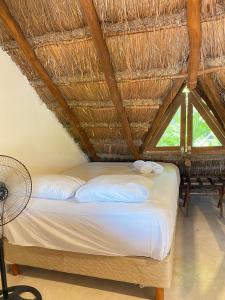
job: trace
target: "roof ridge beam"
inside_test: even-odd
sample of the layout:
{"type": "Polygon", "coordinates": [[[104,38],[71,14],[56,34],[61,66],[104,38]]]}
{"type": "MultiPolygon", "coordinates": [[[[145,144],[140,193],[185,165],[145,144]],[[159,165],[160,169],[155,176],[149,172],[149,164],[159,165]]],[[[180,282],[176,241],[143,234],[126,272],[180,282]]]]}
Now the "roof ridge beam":
{"type": "Polygon", "coordinates": [[[0,17],[2,21],[5,26],[9,31],[11,35],[17,42],[26,57],[29,61],[35,71],[40,77],[46,85],[56,101],[58,102],[62,109],[64,115],[65,113],[66,118],[71,124],[76,135],[78,135],[80,139],[82,147],[89,153],[94,160],[100,160],[96,153],[94,148],[89,141],[89,139],[84,130],[80,125],[79,121],[66,102],[57,86],[53,82],[33,51],[31,46],[25,37],[19,25],[15,20],[11,14],[10,11],[4,1],[5,0],[0,0],[0,17]]]}
{"type": "Polygon", "coordinates": [[[187,21],[188,29],[189,41],[189,45],[190,51],[189,49],[188,71],[188,86],[191,90],[192,89],[196,88],[197,82],[197,76],[199,68],[200,62],[201,40],[201,0],[188,0],[187,3],[187,21]]]}
{"type": "Polygon", "coordinates": [[[94,4],[92,0],[80,0],[81,7],[88,25],[89,25],[92,36],[99,58],[101,62],[106,81],[110,92],[111,98],[114,104],[122,124],[123,131],[125,140],[126,140],[129,148],[132,154],[135,159],[139,159],[139,154],[136,147],[133,142],[130,127],[125,109],[123,106],[121,98],[115,77],[113,67],[111,61],[109,52],[105,41],[103,35],[99,22],[96,10],[94,4]]]}

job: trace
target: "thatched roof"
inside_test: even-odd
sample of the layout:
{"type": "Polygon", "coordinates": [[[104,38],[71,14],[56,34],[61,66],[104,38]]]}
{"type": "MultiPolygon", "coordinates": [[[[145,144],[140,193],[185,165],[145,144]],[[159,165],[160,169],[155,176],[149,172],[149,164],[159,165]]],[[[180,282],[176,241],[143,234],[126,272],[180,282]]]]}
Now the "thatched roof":
{"type": "MultiPolygon", "coordinates": [[[[188,61],[190,50],[187,23],[187,0],[93,0],[110,56],[120,96],[127,116],[134,145],[138,148],[142,145],[144,138],[151,127],[159,109],[170,92],[178,78],[187,78],[188,61]]],[[[25,36],[31,45],[37,57],[46,70],[52,80],[58,88],[90,140],[96,152],[101,159],[132,159],[131,153],[124,137],[121,121],[116,108],[112,100],[102,67],[102,63],[95,46],[91,32],[82,12],[79,0],[5,0],[10,12],[21,28],[25,36]]],[[[206,72],[213,84],[222,104],[224,100],[225,76],[225,0],[201,0],[201,18],[202,38],[200,55],[199,76],[206,72]]],[[[0,38],[1,44],[20,68],[47,106],[52,110],[74,138],[79,141],[79,136],[71,129],[71,125],[49,90],[34,70],[26,56],[10,35],[8,29],[0,22],[0,38]]],[[[207,93],[204,83],[199,83],[198,89],[200,93],[207,93]]],[[[147,147],[144,153],[145,158],[148,154],[147,147]]]]}

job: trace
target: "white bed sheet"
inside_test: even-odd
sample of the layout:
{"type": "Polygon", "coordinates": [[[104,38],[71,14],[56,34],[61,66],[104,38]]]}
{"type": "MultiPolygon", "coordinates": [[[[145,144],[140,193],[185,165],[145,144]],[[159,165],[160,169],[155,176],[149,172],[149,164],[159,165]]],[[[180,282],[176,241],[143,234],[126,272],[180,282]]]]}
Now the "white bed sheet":
{"type": "MultiPolygon", "coordinates": [[[[163,174],[150,176],[153,181],[150,198],[146,203],[77,203],[72,200],[55,200],[37,199],[31,198],[27,207],[21,215],[12,222],[5,226],[5,235],[10,243],[25,246],[34,246],[89,254],[113,256],[144,256],[153,258],[159,260],[163,260],[169,252],[172,242],[174,232],[177,209],[177,202],[179,191],[179,186],[180,180],[178,168],[172,164],[164,164],[164,170],[163,174]]],[[[136,174],[137,172],[132,167],[132,163],[85,163],[65,172],[65,174],[77,176],[84,180],[87,180],[96,176],[106,174],[136,174]]]]}

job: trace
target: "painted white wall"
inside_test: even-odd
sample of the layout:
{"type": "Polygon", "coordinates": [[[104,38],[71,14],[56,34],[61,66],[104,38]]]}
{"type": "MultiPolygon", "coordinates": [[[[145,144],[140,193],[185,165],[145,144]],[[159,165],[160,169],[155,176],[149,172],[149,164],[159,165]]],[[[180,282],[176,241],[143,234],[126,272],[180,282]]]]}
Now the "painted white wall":
{"type": "Polygon", "coordinates": [[[59,172],[72,167],[87,160],[86,156],[74,142],[68,133],[58,121],[54,115],[41,100],[26,78],[7,53],[0,49],[0,154],[12,156],[23,162],[32,174],[36,174],[52,172],[59,172]]]}

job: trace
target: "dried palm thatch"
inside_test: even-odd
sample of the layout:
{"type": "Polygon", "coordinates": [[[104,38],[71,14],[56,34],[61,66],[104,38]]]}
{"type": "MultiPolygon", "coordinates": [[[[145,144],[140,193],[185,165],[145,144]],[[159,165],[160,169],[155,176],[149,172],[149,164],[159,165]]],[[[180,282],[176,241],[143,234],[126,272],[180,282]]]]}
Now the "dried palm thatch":
{"type": "MultiPolygon", "coordinates": [[[[125,113],[130,125],[131,134],[135,145],[139,147],[154,121],[159,108],[174,85],[176,76],[180,76],[180,71],[186,68],[190,49],[188,37],[186,9],[187,0],[93,0],[108,49],[122,103],[125,109],[125,113]]],[[[12,14],[21,27],[26,37],[30,42],[37,57],[59,89],[63,97],[79,121],[100,157],[104,160],[127,160],[132,158],[124,138],[124,132],[117,110],[112,101],[110,91],[105,78],[101,62],[95,47],[91,33],[82,13],[79,0],[5,0],[12,14]]],[[[200,69],[225,66],[225,0],[204,0],[201,4],[202,30],[201,61],[200,69]]],[[[61,122],[77,141],[77,137],[72,129],[67,116],[56,102],[52,94],[46,86],[40,79],[19,47],[11,38],[6,28],[0,22],[0,41],[2,46],[21,69],[49,109],[53,111],[61,122]]],[[[172,153],[151,153],[146,151],[142,157],[176,162],[181,161],[181,155],[172,153]]],[[[225,99],[225,72],[221,71],[212,76],[214,83],[222,99],[225,99]]],[[[197,168],[202,164],[196,164],[197,168]]]]}

